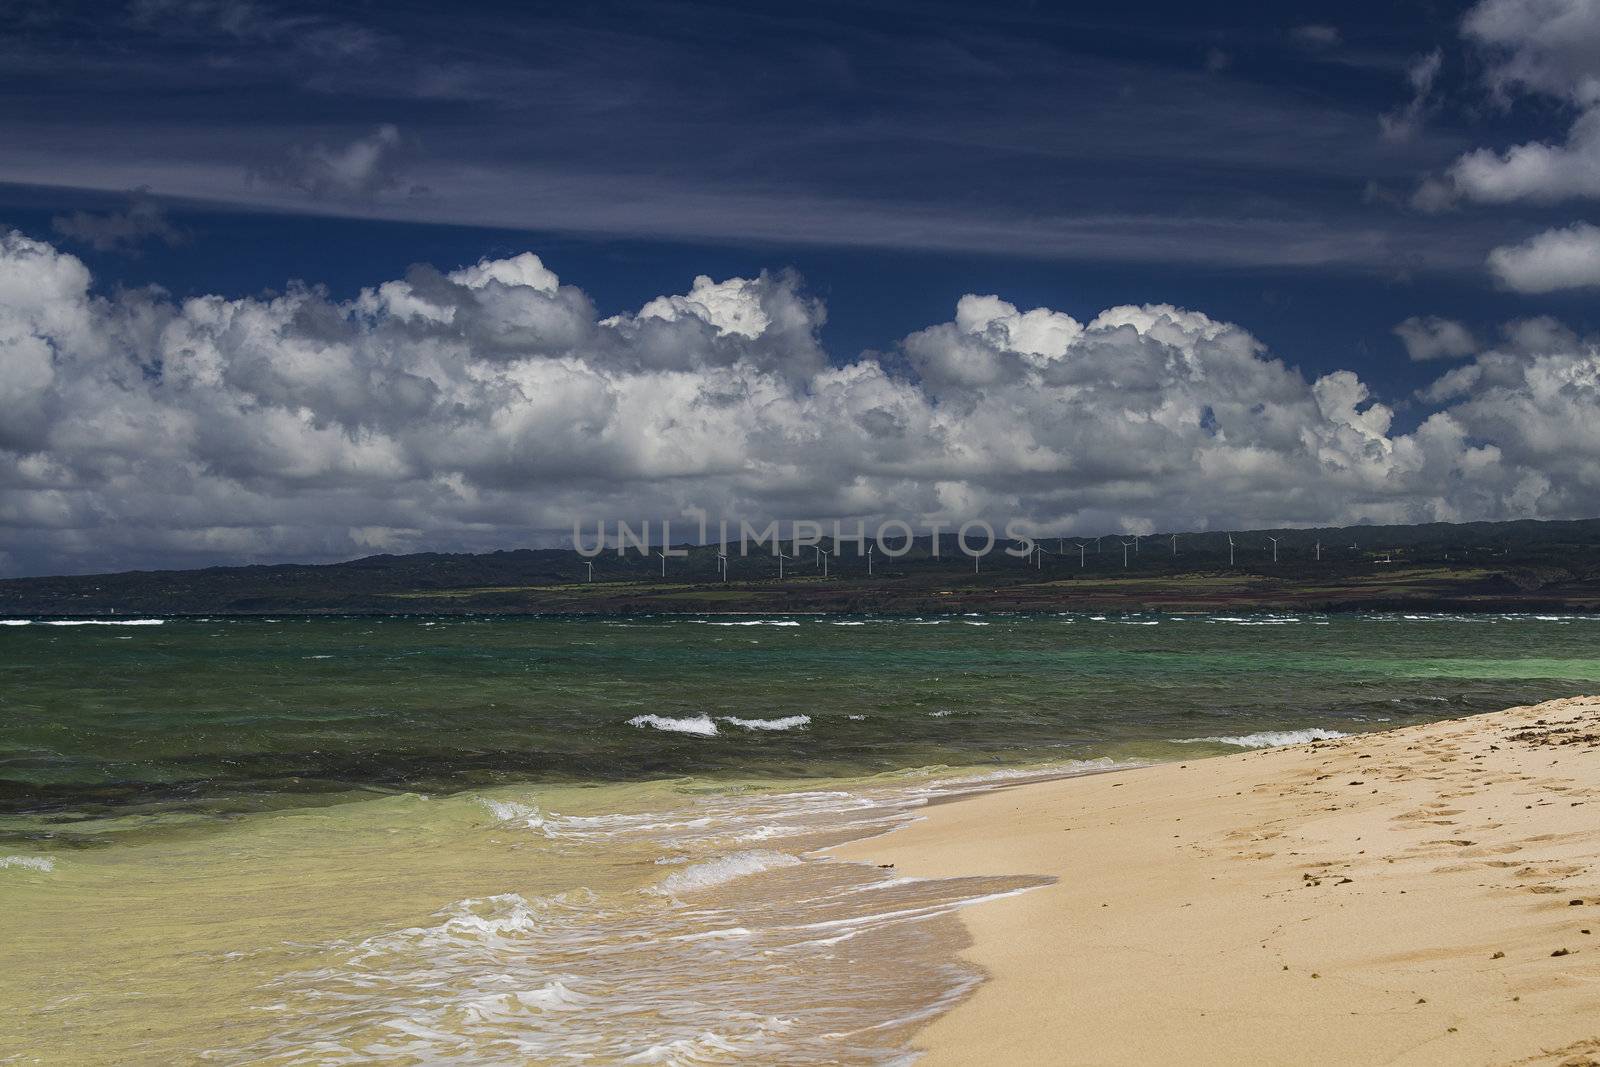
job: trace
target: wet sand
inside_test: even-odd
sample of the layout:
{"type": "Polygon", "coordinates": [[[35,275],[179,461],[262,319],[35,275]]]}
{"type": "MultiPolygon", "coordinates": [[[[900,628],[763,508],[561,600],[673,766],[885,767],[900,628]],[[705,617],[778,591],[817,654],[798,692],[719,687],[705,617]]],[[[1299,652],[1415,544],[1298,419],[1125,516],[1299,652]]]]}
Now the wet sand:
{"type": "Polygon", "coordinates": [[[844,858],[895,865],[899,874],[934,877],[1010,874],[1054,875],[1055,884],[962,912],[973,942],[965,954],[990,976],[972,997],[918,1033],[922,1067],[987,1064],[1255,1063],[1600,1065],[1600,698],[1575,698],[1384,733],[1019,787],[940,806],[912,827],[836,850],[844,858]]]}

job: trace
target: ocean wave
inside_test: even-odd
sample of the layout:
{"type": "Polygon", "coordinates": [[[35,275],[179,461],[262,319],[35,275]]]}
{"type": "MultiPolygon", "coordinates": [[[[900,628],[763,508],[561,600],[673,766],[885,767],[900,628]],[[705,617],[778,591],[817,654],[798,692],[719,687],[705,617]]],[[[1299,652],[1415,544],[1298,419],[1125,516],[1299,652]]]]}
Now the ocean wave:
{"type": "Polygon", "coordinates": [[[701,736],[715,736],[719,732],[716,725],[708,715],[679,718],[674,718],[651,714],[645,714],[630,719],[627,724],[637,728],[651,728],[666,732],[694,734],[701,736]]]}
{"type": "Polygon", "coordinates": [[[796,627],[802,625],[797,621],[772,619],[774,620],[744,620],[730,621],[708,620],[697,620],[709,625],[720,626],[763,626],[796,627]]]}
{"type": "Polygon", "coordinates": [[[728,716],[720,717],[720,721],[749,730],[770,731],[785,731],[809,725],[812,721],[810,715],[800,714],[773,719],[750,719],[728,716]]]}
{"type": "Polygon", "coordinates": [[[1211,736],[1173,740],[1179,744],[1214,743],[1254,749],[1286,746],[1321,740],[1332,740],[1350,736],[1343,732],[1320,728],[1311,728],[1300,730],[1276,731],[1265,731],[1243,735],[1211,736]]]}
{"type": "Polygon", "coordinates": [[[81,626],[157,626],[164,625],[166,620],[160,619],[100,619],[66,620],[55,619],[45,620],[23,619],[0,619],[0,626],[19,626],[42,625],[62,627],[81,626]]]}
{"type": "Polygon", "coordinates": [[[159,626],[164,625],[166,620],[160,619],[122,619],[118,620],[100,619],[90,619],[88,620],[40,620],[40,624],[52,626],[159,626]]]}
{"type": "Polygon", "coordinates": [[[802,861],[797,856],[770,850],[748,850],[693,864],[664,878],[658,885],[651,888],[652,892],[674,896],[687,892],[702,891],[769,870],[799,865],[802,861]]]}
{"type": "Polygon", "coordinates": [[[0,857],[0,869],[9,868],[19,868],[44,873],[52,872],[55,868],[55,862],[52,858],[31,856],[9,855],[0,857]]]}
{"type": "Polygon", "coordinates": [[[260,996],[274,1013],[271,1034],[206,1056],[219,1064],[401,1060],[435,1063],[624,1062],[849,1062],[868,1067],[903,1066],[912,1027],[969,993],[980,977],[946,955],[945,938],[902,933],[971,905],[1044,884],[1033,878],[911,879],[864,864],[805,858],[831,842],[881,833],[913,821],[930,800],[950,792],[1062,769],[990,769],[963,777],[939,767],[870,788],[696,795],[681,808],[584,816],[559,815],[516,793],[474,798],[507,830],[520,825],[559,839],[581,863],[606,855],[658,858],[654,876],[601,889],[574,889],[546,897],[511,893],[459,900],[419,925],[310,946],[304,967],[272,981],[260,996]]]}

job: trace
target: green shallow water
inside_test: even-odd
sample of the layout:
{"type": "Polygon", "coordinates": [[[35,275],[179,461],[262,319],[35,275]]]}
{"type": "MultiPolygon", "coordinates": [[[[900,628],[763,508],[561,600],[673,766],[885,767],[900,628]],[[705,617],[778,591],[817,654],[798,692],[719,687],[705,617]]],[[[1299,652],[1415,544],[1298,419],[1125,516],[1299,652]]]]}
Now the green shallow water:
{"type": "Polygon", "coordinates": [[[67,1064],[473,1064],[771,1063],[906,1064],[914,1030],[982,979],[961,961],[960,906],[1040,884],[1020,869],[1004,877],[918,881],[826,858],[828,844],[894,829],[943,794],[1034,774],[1238,751],[1327,731],[1358,732],[1600,690],[1600,619],[1550,616],[995,616],[905,618],[460,618],[170,619],[144,625],[0,625],[0,1062],[67,1064]]]}
{"type": "Polygon", "coordinates": [[[1473,712],[1600,688],[1600,620],[1576,617],[1050,615],[900,618],[360,618],[164,620],[161,625],[0,626],[0,832],[37,834],[47,825],[65,839],[81,821],[133,815],[216,814],[326,802],[361,790],[445,792],[516,782],[608,782],[679,776],[787,778],[861,775],[920,765],[1000,765],[1106,756],[1161,758],[1190,752],[1172,741],[1313,728],[1350,732],[1473,712]]]}

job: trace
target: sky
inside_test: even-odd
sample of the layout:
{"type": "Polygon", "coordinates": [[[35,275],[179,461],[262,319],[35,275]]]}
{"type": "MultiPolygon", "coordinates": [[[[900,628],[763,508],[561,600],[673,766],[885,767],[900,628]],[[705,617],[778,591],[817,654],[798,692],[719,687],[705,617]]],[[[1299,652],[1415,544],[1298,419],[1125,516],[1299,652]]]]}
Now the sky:
{"type": "Polygon", "coordinates": [[[673,518],[694,507],[736,519],[1019,520],[1042,534],[1600,515],[1600,226],[1600,5],[1586,0],[1359,3],[873,3],[297,4],[250,0],[0,1],[0,576],[561,544],[575,520],[673,518]]]}

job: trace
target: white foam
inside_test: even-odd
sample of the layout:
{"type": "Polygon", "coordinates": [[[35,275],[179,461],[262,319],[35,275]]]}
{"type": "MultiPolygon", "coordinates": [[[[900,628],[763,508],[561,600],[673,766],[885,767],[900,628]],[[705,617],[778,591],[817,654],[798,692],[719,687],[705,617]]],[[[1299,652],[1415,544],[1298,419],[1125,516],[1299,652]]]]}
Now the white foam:
{"type": "Polygon", "coordinates": [[[89,620],[41,620],[41,625],[60,626],[157,626],[164,625],[165,619],[131,619],[121,620],[97,619],[89,620]]]}
{"type": "Polygon", "coordinates": [[[510,801],[499,801],[479,796],[478,800],[498,822],[520,825],[525,828],[540,830],[550,836],[550,827],[536,806],[510,801]]]}
{"type": "Polygon", "coordinates": [[[798,857],[785,853],[768,850],[749,850],[690,865],[667,876],[652,891],[669,895],[705,890],[769,870],[797,865],[802,862],[798,857]]]}
{"type": "Polygon", "coordinates": [[[639,728],[647,727],[667,732],[684,733],[705,736],[715,736],[718,732],[716,725],[708,715],[680,718],[665,717],[653,714],[639,715],[627,721],[629,725],[639,728]]]}
{"type": "Polygon", "coordinates": [[[809,715],[801,714],[773,719],[750,719],[728,716],[721,717],[722,722],[749,730],[766,731],[785,731],[806,726],[812,721],[809,715]]]}
{"type": "Polygon", "coordinates": [[[0,869],[7,868],[18,868],[31,870],[43,873],[52,872],[55,868],[55,862],[52,858],[12,855],[0,857],[0,869]]]}
{"type": "Polygon", "coordinates": [[[625,1064],[665,1064],[674,1066],[706,1063],[725,1062],[729,1056],[735,1056],[743,1050],[720,1035],[707,1031],[694,1038],[686,1038],[652,1046],[621,1061],[625,1064]]]}
{"type": "Polygon", "coordinates": [[[741,620],[739,621],[709,621],[709,625],[722,626],[766,626],[797,627],[801,625],[798,621],[788,620],[741,620]]]}
{"type": "Polygon", "coordinates": [[[1266,748],[1307,743],[1313,741],[1339,739],[1350,735],[1343,732],[1319,728],[1301,730],[1281,731],[1265,731],[1244,735],[1212,736],[1183,739],[1177,739],[1174,743],[1186,744],[1203,743],[1217,743],[1246,748],[1266,748]]]}
{"type": "Polygon", "coordinates": [[[592,1003],[595,998],[574,989],[561,979],[555,979],[535,990],[517,992],[511,995],[523,1006],[544,1011],[564,1011],[581,1009],[592,1003]]]}
{"type": "Polygon", "coordinates": [[[22,619],[0,619],[0,626],[26,626],[34,624],[32,620],[22,619]]]}

